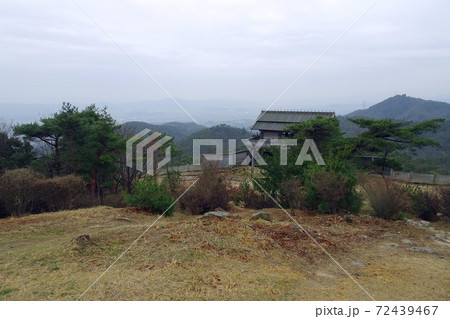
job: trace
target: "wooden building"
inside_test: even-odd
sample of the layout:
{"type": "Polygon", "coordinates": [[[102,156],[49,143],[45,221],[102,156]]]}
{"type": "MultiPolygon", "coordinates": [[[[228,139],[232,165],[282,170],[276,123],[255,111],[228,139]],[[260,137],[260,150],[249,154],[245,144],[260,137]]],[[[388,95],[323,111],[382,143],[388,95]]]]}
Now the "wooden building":
{"type": "Polygon", "coordinates": [[[259,130],[259,134],[255,138],[268,139],[275,139],[283,137],[286,133],[285,129],[289,124],[300,123],[321,116],[321,117],[330,118],[335,117],[335,112],[311,111],[292,111],[270,110],[268,111],[262,111],[255,123],[251,126],[251,130],[259,130]]]}

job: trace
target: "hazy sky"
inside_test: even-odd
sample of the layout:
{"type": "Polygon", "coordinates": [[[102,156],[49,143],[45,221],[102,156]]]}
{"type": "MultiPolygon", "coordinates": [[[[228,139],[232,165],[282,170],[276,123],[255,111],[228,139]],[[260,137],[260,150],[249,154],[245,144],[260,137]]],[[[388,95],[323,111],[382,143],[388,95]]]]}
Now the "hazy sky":
{"type": "MultiPolygon", "coordinates": [[[[215,98],[273,102],[374,0],[316,0],[312,1],[218,0],[191,1],[145,0],[77,0],[96,20],[172,94],[183,99],[194,100],[215,98]]],[[[0,102],[33,103],[58,103],[69,101],[85,105],[93,102],[114,103],[162,99],[168,97],[112,41],[72,0],[0,0],[0,102]]],[[[429,99],[450,101],[450,0],[379,0],[356,25],[351,28],[336,45],[313,66],[308,72],[274,107],[309,107],[348,104],[361,108],[365,100],[368,106],[398,93],[429,99]]]]}

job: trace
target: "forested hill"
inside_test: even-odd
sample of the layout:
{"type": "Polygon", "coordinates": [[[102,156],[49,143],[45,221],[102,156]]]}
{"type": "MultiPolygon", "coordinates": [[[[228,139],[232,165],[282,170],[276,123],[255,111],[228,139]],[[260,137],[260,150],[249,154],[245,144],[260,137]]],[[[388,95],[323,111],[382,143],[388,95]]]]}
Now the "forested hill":
{"type": "Polygon", "coordinates": [[[251,132],[243,128],[238,128],[223,124],[220,125],[203,129],[192,134],[187,137],[178,143],[188,154],[192,154],[193,139],[222,139],[223,141],[224,152],[228,152],[228,139],[237,139],[237,148],[242,147],[243,144],[239,141],[242,139],[251,138],[251,132]]]}
{"type": "Polygon", "coordinates": [[[121,125],[130,130],[131,134],[135,134],[146,128],[156,132],[165,133],[170,136],[174,137],[174,141],[180,141],[190,135],[196,132],[206,128],[206,127],[192,122],[188,123],[174,122],[170,122],[158,125],[145,122],[135,121],[130,121],[121,125]]]}
{"type": "Polygon", "coordinates": [[[435,133],[429,133],[424,136],[431,138],[437,141],[441,144],[441,148],[431,147],[427,147],[418,151],[418,157],[412,157],[404,155],[402,159],[406,170],[410,170],[418,172],[425,172],[438,171],[445,174],[450,173],[450,103],[425,100],[404,95],[396,95],[370,107],[367,109],[355,111],[344,116],[339,116],[342,131],[346,133],[346,136],[354,136],[362,131],[357,125],[349,121],[347,118],[368,118],[379,119],[388,118],[403,121],[419,122],[425,120],[437,118],[442,118],[446,119],[441,128],[435,133]]]}
{"type": "MultiPolygon", "coordinates": [[[[415,98],[404,95],[396,95],[374,105],[367,109],[363,109],[352,112],[344,116],[340,116],[341,126],[342,130],[349,136],[353,136],[359,133],[360,129],[354,124],[347,120],[347,118],[366,118],[379,119],[388,118],[403,121],[410,121],[417,122],[430,119],[439,118],[443,118],[447,120],[443,125],[443,129],[447,131],[449,129],[450,115],[450,104],[448,103],[428,100],[424,100],[419,98],[415,98]]],[[[441,135],[442,131],[438,134],[441,135]]]]}
{"type": "Polygon", "coordinates": [[[411,97],[404,95],[396,95],[372,106],[370,108],[363,110],[358,110],[348,114],[347,117],[365,117],[377,119],[390,118],[400,120],[412,121],[416,122],[428,119],[441,118],[450,119],[450,104],[443,102],[434,101],[411,97]]]}

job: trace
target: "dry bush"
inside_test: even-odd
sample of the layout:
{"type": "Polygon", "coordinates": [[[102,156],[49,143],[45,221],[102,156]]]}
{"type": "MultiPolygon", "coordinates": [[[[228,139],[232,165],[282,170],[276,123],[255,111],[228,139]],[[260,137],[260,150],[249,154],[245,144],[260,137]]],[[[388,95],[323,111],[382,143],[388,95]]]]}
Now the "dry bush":
{"type": "Polygon", "coordinates": [[[340,203],[345,196],[347,190],[347,186],[348,178],[345,176],[336,174],[323,170],[319,170],[312,173],[311,176],[311,180],[312,188],[315,190],[314,195],[321,201],[318,205],[319,209],[324,212],[334,213],[338,213],[342,205],[340,203]]]}
{"type": "Polygon", "coordinates": [[[389,178],[372,178],[361,185],[372,209],[373,209],[375,217],[391,220],[392,219],[397,219],[401,214],[411,209],[411,201],[405,188],[405,186],[389,178]]]}
{"type": "Polygon", "coordinates": [[[284,207],[288,207],[292,209],[303,209],[303,200],[305,193],[303,186],[300,180],[296,179],[290,179],[280,183],[281,195],[281,202],[284,207]]]}
{"type": "Polygon", "coordinates": [[[415,188],[413,192],[412,191],[410,195],[413,201],[413,206],[412,204],[413,211],[417,214],[419,218],[429,221],[434,221],[438,220],[438,213],[442,212],[443,203],[442,199],[439,193],[431,189],[415,188]]]}
{"type": "Polygon", "coordinates": [[[52,179],[46,179],[38,180],[35,182],[33,191],[34,199],[32,210],[33,213],[37,213],[55,211],[66,209],[79,208],[76,207],[77,199],[83,195],[85,188],[84,182],[80,176],[69,175],[68,176],[56,177],[52,179]]]}
{"type": "MultiPolygon", "coordinates": [[[[81,195],[76,197],[72,202],[72,207],[73,209],[94,207],[102,205],[101,199],[99,198],[95,195],[88,191],[84,191],[81,195]]],[[[107,205],[109,204],[104,204],[107,205]]]]}
{"type": "Polygon", "coordinates": [[[316,209],[323,213],[332,213],[334,214],[342,212],[350,213],[355,215],[359,213],[362,205],[362,199],[359,193],[356,192],[356,176],[352,173],[343,165],[337,161],[335,164],[329,167],[323,167],[313,166],[308,170],[306,175],[304,203],[310,209],[316,209]]]}
{"type": "Polygon", "coordinates": [[[176,198],[177,197],[182,193],[182,182],[181,173],[178,171],[173,170],[175,171],[167,171],[167,174],[164,179],[165,182],[168,186],[170,192],[172,196],[176,198]]]}
{"type": "Polygon", "coordinates": [[[192,214],[202,214],[206,212],[217,208],[228,209],[230,199],[228,182],[225,176],[221,174],[217,164],[215,163],[206,162],[202,168],[202,172],[197,182],[180,200],[180,208],[192,214]]]}
{"type": "Polygon", "coordinates": [[[38,181],[43,180],[43,176],[30,169],[23,168],[21,169],[7,170],[4,174],[0,176],[0,200],[4,207],[3,209],[10,215],[15,217],[20,216],[26,213],[32,211],[35,195],[34,197],[35,186],[38,181]]]}
{"type": "Polygon", "coordinates": [[[443,186],[440,188],[441,198],[442,196],[443,211],[442,211],[444,216],[446,216],[450,217],[450,186],[443,186]]]}
{"type": "Polygon", "coordinates": [[[268,195],[262,192],[257,191],[253,188],[248,183],[244,183],[240,185],[237,197],[239,202],[243,202],[245,208],[257,209],[270,208],[275,207],[276,204],[274,202],[268,195]]]}
{"type": "Polygon", "coordinates": [[[3,212],[2,215],[20,216],[26,213],[37,213],[61,210],[66,209],[77,208],[85,189],[84,183],[81,177],[77,177],[72,175],[53,178],[55,179],[46,179],[40,174],[30,169],[16,169],[7,171],[0,177],[0,200],[3,212]]]}
{"type": "Polygon", "coordinates": [[[108,206],[116,208],[121,208],[126,207],[122,193],[116,193],[118,194],[111,193],[107,193],[102,199],[102,205],[108,206]]]}

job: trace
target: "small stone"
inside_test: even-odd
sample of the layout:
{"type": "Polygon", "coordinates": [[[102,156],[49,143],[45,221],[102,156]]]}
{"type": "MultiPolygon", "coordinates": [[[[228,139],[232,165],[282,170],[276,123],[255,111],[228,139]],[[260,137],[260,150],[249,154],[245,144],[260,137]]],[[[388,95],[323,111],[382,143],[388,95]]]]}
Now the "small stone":
{"type": "Polygon", "coordinates": [[[79,236],[75,239],[79,244],[84,243],[92,242],[92,240],[90,236],[91,235],[82,235],[80,236],[79,236]]]}
{"type": "Polygon", "coordinates": [[[290,224],[289,228],[290,227],[292,229],[301,229],[301,227],[297,224],[290,224]]]}
{"type": "Polygon", "coordinates": [[[409,239],[402,239],[402,243],[404,244],[411,245],[415,245],[417,244],[413,241],[409,239]]]}
{"type": "Polygon", "coordinates": [[[439,252],[435,250],[428,247],[414,247],[410,248],[407,248],[407,251],[416,252],[425,253],[434,254],[440,257],[443,257],[442,253],[439,252]]]}
{"type": "Polygon", "coordinates": [[[383,245],[378,246],[378,248],[383,249],[395,247],[399,247],[399,244],[390,242],[388,243],[386,243],[383,245]]]}
{"type": "Polygon", "coordinates": [[[120,216],[120,217],[115,218],[116,220],[131,221],[133,220],[129,219],[131,218],[125,217],[120,216]]]}
{"type": "Polygon", "coordinates": [[[365,267],[365,264],[359,261],[352,261],[352,263],[354,266],[361,267],[365,267]]]}
{"type": "Polygon", "coordinates": [[[86,234],[87,235],[82,235],[75,238],[75,244],[74,248],[79,249],[77,250],[83,249],[89,245],[89,244],[93,244],[93,240],[92,240],[91,236],[86,234]]]}
{"type": "Polygon", "coordinates": [[[219,218],[224,218],[230,215],[230,213],[229,212],[221,211],[211,211],[206,213],[201,217],[204,218],[216,217],[219,218]]]}
{"type": "Polygon", "coordinates": [[[272,219],[271,215],[267,212],[258,212],[251,215],[250,220],[255,220],[262,219],[268,221],[272,221],[272,219]]]}
{"type": "Polygon", "coordinates": [[[353,221],[350,215],[344,215],[344,216],[343,218],[345,222],[349,223],[353,223],[353,221]]]}

